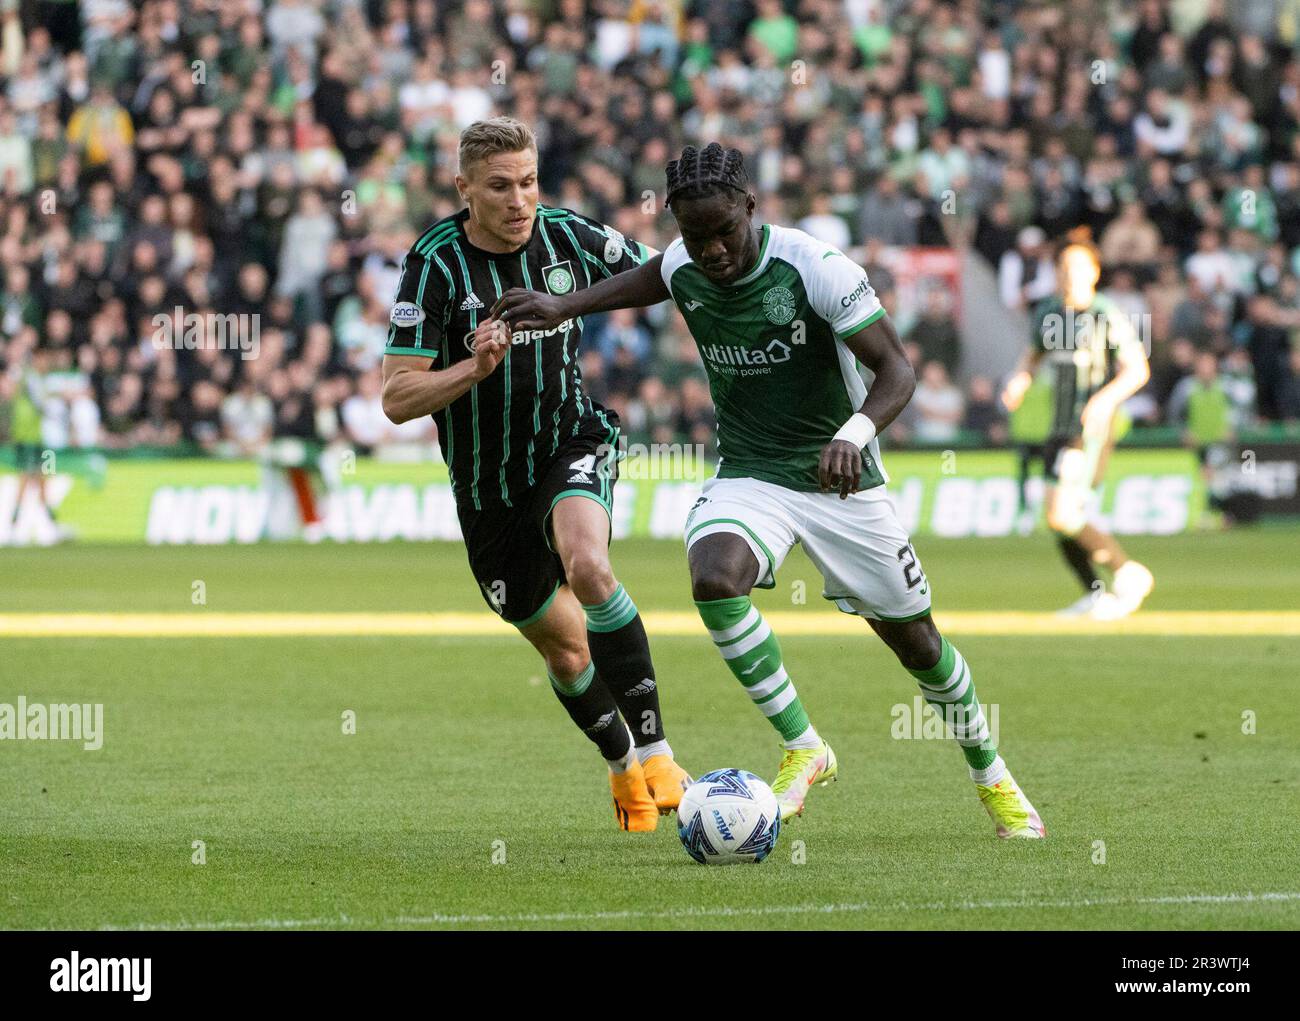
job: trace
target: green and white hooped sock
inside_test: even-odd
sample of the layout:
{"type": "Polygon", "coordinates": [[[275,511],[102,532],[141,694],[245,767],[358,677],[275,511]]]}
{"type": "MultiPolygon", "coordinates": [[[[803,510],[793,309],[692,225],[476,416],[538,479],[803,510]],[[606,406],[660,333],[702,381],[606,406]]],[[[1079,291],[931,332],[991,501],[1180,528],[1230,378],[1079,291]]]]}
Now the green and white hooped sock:
{"type": "Polygon", "coordinates": [[[969,769],[971,778],[976,784],[984,786],[991,786],[999,782],[1008,772],[1005,764],[999,754],[986,769],[981,770],[969,769]]]}
{"type": "Polygon", "coordinates": [[[945,721],[962,750],[972,775],[987,776],[989,768],[998,759],[997,750],[991,739],[986,721],[977,697],[969,668],[961,654],[943,637],[939,661],[928,670],[909,670],[917,680],[925,699],[945,721]]]}
{"type": "Polygon", "coordinates": [[[793,683],[786,673],[778,640],[747,595],[718,600],[695,601],[700,616],[728,667],[758,708],[783,738],[786,748],[814,748],[820,746],[820,739],[811,724],[793,683]]]}

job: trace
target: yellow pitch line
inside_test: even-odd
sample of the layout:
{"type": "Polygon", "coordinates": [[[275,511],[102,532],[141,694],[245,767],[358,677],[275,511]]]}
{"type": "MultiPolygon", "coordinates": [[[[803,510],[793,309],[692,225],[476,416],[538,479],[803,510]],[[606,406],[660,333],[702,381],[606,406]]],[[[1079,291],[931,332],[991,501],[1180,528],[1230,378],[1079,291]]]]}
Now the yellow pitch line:
{"type": "MultiPolygon", "coordinates": [[[[512,628],[486,612],[389,613],[371,612],[281,613],[225,613],[200,610],[182,613],[0,613],[0,637],[275,637],[412,636],[441,637],[504,636],[514,633],[512,628]]],[[[936,614],[936,623],[947,635],[1029,636],[1040,635],[1241,636],[1245,635],[1300,636],[1300,611],[1156,611],[1141,613],[1126,620],[1108,623],[1058,618],[1048,613],[953,611],[936,614]]],[[[865,623],[851,616],[818,609],[803,611],[771,611],[764,617],[781,636],[849,636],[865,634],[865,623]]],[[[695,613],[679,611],[648,611],[642,616],[652,636],[703,636],[703,627],[695,613]]]]}
{"type": "MultiPolygon", "coordinates": [[[[1007,611],[950,611],[935,613],[936,624],[945,634],[1018,636],[1115,634],[1130,635],[1269,635],[1300,636],[1300,611],[1182,611],[1146,612],[1122,621],[1105,623],[1075,618],[1059,618],[1050,613],[1007,611]]],[[[779,635],[851,635],[861,633],[866,623],[851,615],[809,612],[779,611],[764,613],[764,617],[779,635]]],[[[686,612],[652,612],[645,614],[646,627],[651,633],[684,634],[698,633],[698,617],[686,612]]]]}

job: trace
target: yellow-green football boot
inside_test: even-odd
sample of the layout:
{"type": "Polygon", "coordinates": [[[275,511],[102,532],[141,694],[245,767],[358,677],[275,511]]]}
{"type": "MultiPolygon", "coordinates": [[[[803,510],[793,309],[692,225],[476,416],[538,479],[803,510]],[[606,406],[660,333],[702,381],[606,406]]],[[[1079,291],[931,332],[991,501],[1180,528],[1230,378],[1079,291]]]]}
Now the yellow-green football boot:
{"type": "Polygon", "coordinates": [[[837,779],[838,768],[836,758],[829,744],[822,740],[820,748],[786,750],[772,788],[777,797],[782,823],[803,812],[805,799],[810,788],[815,784],[824,786],[829,782],[837,779]]]}
{"type": "Polygon", "coordinates": [[[1047,837],[1044,824],[1033,806],[1019,788],[1011,774],[1007,772],[997,783],[987,786],[975,784],[980,799],[995,824],[997,836],[1004,839],[1009,838],[1040,839],[1047,837]]]}

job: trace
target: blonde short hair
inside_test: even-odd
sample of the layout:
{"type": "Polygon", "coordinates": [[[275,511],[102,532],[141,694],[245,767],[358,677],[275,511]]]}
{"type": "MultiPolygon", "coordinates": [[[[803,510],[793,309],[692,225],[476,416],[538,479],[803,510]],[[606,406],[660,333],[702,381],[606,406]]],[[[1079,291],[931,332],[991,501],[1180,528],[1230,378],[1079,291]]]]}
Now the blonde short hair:
{"type": "Polygon", "coordinates": [[[536,139],[530,127],[514,118],[502,116],[474,122],[461,133],[458,154],[460,173],[465,175],[469,168],[493,155],[500,153],[512,153],[528,150],[537,151],[536,139]]]}

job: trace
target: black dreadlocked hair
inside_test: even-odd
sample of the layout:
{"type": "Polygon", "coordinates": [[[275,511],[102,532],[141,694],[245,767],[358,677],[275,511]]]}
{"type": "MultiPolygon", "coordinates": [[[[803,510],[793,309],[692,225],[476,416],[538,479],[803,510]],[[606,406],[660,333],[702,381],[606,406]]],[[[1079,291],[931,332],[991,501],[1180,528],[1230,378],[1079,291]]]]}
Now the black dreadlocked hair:
{"type": "Polygon", "coordinates": [[[701,150],[693,146],[686,146],[678,159],[669,162],[666,169],[667,185],[666,205],[670,206],[676,198],[693,199],[707,197],[725,190],[733,190],[743,195],[748,193],[748,176],[744,166],[742,153],[736,148],[724,149],[718,142],[710,142],[701,150]]]}

